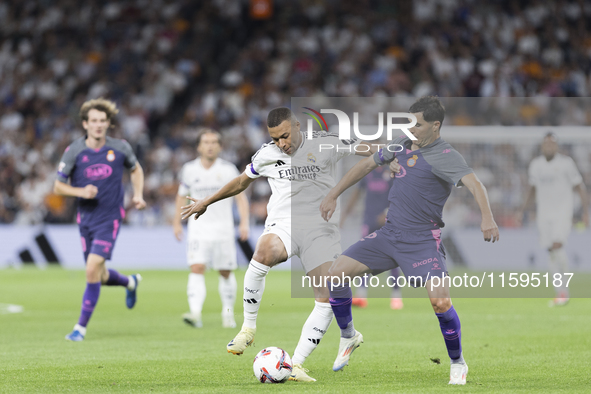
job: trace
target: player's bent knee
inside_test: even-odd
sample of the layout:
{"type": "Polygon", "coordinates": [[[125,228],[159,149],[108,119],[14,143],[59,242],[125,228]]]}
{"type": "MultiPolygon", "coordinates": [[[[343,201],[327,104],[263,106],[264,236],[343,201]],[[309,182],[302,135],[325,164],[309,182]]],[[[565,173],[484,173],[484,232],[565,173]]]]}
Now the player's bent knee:
{"type": "Polygon", "coordinates": [[[90,254],[88,257],[86,267],[86,272],[94,272],[101,273],[105,266],[105,258],[99,255],[94,254],[90,254]]]}
{"type": "Polygon", "coordinates": [[[451,300],[450,298],[431,298],[430,300],[433,308],[436,313],[443,313],[450,309],[452,305],[451,300]]]}
{"type": "Polygon", "coordinates": [[[86,270],[86,281],[89,283],[94,283],[101,282],[105,283],[108,279],[108,272],[105,267],[104,262],[102,263],[87,263],[86,270]]]}
{"type": "Polygon", "coordinates": [[[253,257],[254,260],[264,265],[271,267],[286,260],[288,256],[284,245],[280,238],[273,234],[268,234],[259,238],[253,257]]]}
{"type": "Polygon", "coordinates": [[[266,251],[255,251],[254,255],[253,256],[253,260],[263,265],[271,267],[276,264],[275,261],[273,252],[269,250],[264,250],[266,251]]]}
{"type": "Polygon", "coordinates": [[[94,253],[90,253],[88,256],[87,261],[87,265],[99,265],[104,263],[105,261],[105,257],[102,256],[94,253]]]}
{"type": "Polygon", "coordinates": [[[224,279],[228,279],[229,278],[232,271],[228,270],[220,270],[219,273],[224,279]]]}
{"type": "Polygon", "coordinates": [[[206,270],[206,265],[204,264],[192,264],[190,267],[190,269],[191,273],[198,274],[204,274],[206,270]]]}

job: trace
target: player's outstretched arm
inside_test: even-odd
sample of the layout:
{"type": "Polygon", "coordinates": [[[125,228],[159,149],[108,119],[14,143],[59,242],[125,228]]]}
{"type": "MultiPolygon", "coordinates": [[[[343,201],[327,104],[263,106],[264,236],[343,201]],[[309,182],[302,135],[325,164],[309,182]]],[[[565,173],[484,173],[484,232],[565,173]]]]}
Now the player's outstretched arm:
{"type": "Polygon", "coordinates": [[[242,174],[230,181],[214,194],[202,200],[198,200],[191,197],[186,197],[193,202],[191,204],[182,207],[182,219],[186,219],[195,213],[195,220],[205,212],[208,206],[218,201],[237,195],[246,189],[255,179],[248,177],[244,172],[242,174]]]}
{"type": "Polygon", "coordinates": [[[321,203],[320,208],[321,216],[328,222],[336,209],[337,198],[348,188],[356,183],[378,166],[372,155],[361,160],[345,174],[345,175],[338,183],[328,194],[321,203]]]}
{"type": "Polygon", "coordinates": [[[133,194],[132,201],[136,209],[141,210],[146,207],[146,203],[143,198],[144,178],[144,174],[143,169],[138,162],[135,167],[131,172],[130,179],[132,184],[133,190],[133,194]]]}
{"type": "Polygon", "coordinates": [[[499,240],[499,230],[497,225],[494,220],[490,206],[486,189],[474,173],[471,173],[462,177],[461,182],[470,190],[479,206],[482,217],[481,230],[483,234],[485,241],[489,242],[492,241],[493,243],[499,240]]]}
{"type": "Polygon", "coordinates": [[[70,184],[66,183],[56,180],[54,183],[54,193],[58,195],[66,196],[71,197],[77,197],[85,199],[94,199],[98,193],[98,189],[96,186],[89,184],[82,188],[78,187],[71,186],[70,184]]]}
{"type": "Polygon", "coordinates": [[[523,219],[524,215],[531,203],[534,199],[535,198],[536,190],[535,186],[530,186],[526,195],[526,197],[521,209],[517,212],[516,217],[517,224],[521,226],[523,219]]]}
{"type": "Polygon", "coordinates": [[[246,241],[249,236],[249,203],[245,193],[242,192],[235,196],[235,200],[237,205],[238,213],[240,218],[239,229],[239,236],[241,241],[246,241]]]}

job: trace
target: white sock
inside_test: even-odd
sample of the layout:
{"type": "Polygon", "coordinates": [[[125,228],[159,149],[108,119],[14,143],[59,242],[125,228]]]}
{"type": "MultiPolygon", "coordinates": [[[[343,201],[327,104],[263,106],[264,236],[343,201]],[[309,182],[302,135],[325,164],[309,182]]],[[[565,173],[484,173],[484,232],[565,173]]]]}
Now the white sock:
{"type": "Polygon", "coordinates": [[[235,276],[234,272],[230,272],[230,274],[227,279],[220,275],[218,288],[222,304],[222,314],[229,314],[233,315],[235,300],[236,302],[237,285],[235,276]]]}
{"type": "Polygon", "coordinates": [[[200,315],[202,311],[203,306],[206,296],[206,288],[204,276],[203,274],[190,273],[189,276],[187,288],[188,304],[189,302],[190,312],[193,314],[200,315]]]}
{"type": "Polygon", "coordinates": [[[78,330],[84,337],[86,334],[86,327],[84,327],[78,324],[77,323],[74,327],[74,330],[78,330]]]}
{"type": "Polygon", "coordinates": [[[552,275],[552,280],[555,273],[561,274],[562,282],[562,286],[555,287],[556,292],[559,297],[568,297],[568,289],[566,286],[566,279],[564,275],[567,269],[568,265],[568,257],[564,248],[561,248],[550,251],[550,271],[552,275]]]}
{"type": "Polygon", "coordinates": [[[321,303],[315,300],[315,306],[304,325],[302,329],[301,337],[295,350],[292,359],[293,364],[303,364],[306,359],[318,345],[331,324],[334,315],[331,307],[329,303],[321,303]]]}
{"type": "Polygon", "coordinates": [[[134,290],[136,286],[136,282],[133,276],[129,275],[130,276],[127,276],[129,281],[127,287],[128,290],[132,291],[134,290]]]}
{"type": "Polygon", "coordinates": [[[265,278],[270,268],[252,259],[245,274],[244,281],[243,305],[244,309],[244,321],[243,326],[249,328],[256,328],[256,320],[265,285],[265,278]]]}

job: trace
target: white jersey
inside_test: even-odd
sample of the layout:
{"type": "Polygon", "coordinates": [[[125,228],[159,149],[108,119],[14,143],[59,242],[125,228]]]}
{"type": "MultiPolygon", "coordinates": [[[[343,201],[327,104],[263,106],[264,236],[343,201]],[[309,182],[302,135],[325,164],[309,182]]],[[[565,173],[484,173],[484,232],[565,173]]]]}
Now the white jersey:
{"type": "MultiPolygon", "coordinates": [[[[273,142],[264,144],[253,157],[245,172],[250,178],[267,177],[272,190],[272,194],[267,207],[267,225],[278,220],[287,221],[294,219],[294,225],[300,224],[326,223],[320,215],[320,203],[328,193],[335,185],[336,164],[341,158],[355,153],[354,147],[360,142],[354,140],[342,141],[335,136],[324,133],[315,133],[314,139],[308,140],[305,134],[301,132],[302,142],[293,156],[287,155],[273,142]]],[[[340,214],[337,208],[330,221],[332,223],[338,223],[340,214]]]]}
{"type": "Polygon", "coordinates": [[[544,220],[550,218],[562,219],[571,222],[573,215],[573,187],[582,182],[582,177],[577,168],[572,158],[561,154],[556,154],[552,160],[548,161],[543,155],[535,158],[531,163],[529,167],[529,183],[536,188],[537,215],[539,220],[544,220]]]}
{"type": "MultiPolygon", "coordinates": [[[[213,194],[231,180],[238,176],[239,172],[233,164],[222,159],[218,158],[210,168],[203,168],[200,157],[185,164],[182,168],[180,175],[180,184],[177,195],[184,196],[190,196],[197,199],[203,199],[213,194]]],[[[224,199],[209,206],[206,212],[196,221],[191,217],[188,221],[188,237],[207,240],[234,239],[234,224],[232,208],[232,199],[224,199]]]]}

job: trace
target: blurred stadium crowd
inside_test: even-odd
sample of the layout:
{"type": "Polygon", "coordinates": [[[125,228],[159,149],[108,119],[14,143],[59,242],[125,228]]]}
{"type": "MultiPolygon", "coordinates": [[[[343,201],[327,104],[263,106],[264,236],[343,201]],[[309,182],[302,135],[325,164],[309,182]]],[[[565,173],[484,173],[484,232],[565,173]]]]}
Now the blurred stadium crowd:
{"type": "MultiPolygon", "coordinates": [[[[84,135],[77,114],[83,101],[102,96],[117,101],[121,111],[111,135],[131,142],[146,173],[146,212],[129,212],[128,223],[151,225],[170,223],[177,186],[176,177],[183,163],[195,157],[195,136],[202,126],[220,130],[224,138],[224,157],[243,168],[251,156],[268,138],[265,126],[266,115],[271,108],[290,104],[290,97],[331,96],[349,97],[438,95],[444,97],[537,97],[517,108],[514,119],[498,119],[497,123],[539,125],[557,123],[549,115],[547,97],[588,96],[591,91],[591,3],[584,1],[520,0],[467,1],[455,0],[410,0],[395,2],[383,0],[251,0],[171,1],[165,0],[89,1],[59,0],[52,1],[6,0],[0,4],[0,223],[73,223],[74,201],[51,194],[58,160],[70,141],[84,135]]],[[[475,145],[458,147],[472,166],[485,169],[492,175],[483,178],[494,202],[509,216],[520,205],[528,161],[507,144],[503,150],[475,145]],[[518,174],[516,178],[493,176],[506,155],[518,174]]],[[[269,189],[265,181],[258,181],[251,194],[253,216],[258,223],[264,220],[269,189]]],[[[466,111],[446,120],[446,124],[466,125],[488,123],[466,111]]],[[[590,125],[590,112],[580,108],[569,114],[568,124],[590,125]]],[[[478,225],[469,209],[461,224],[478,225]]],[[[591,168],[582,167],[587,185],[591,185],[591,168]]],[[[498,224],[512,226],[510,219],[498,224]]]]}

